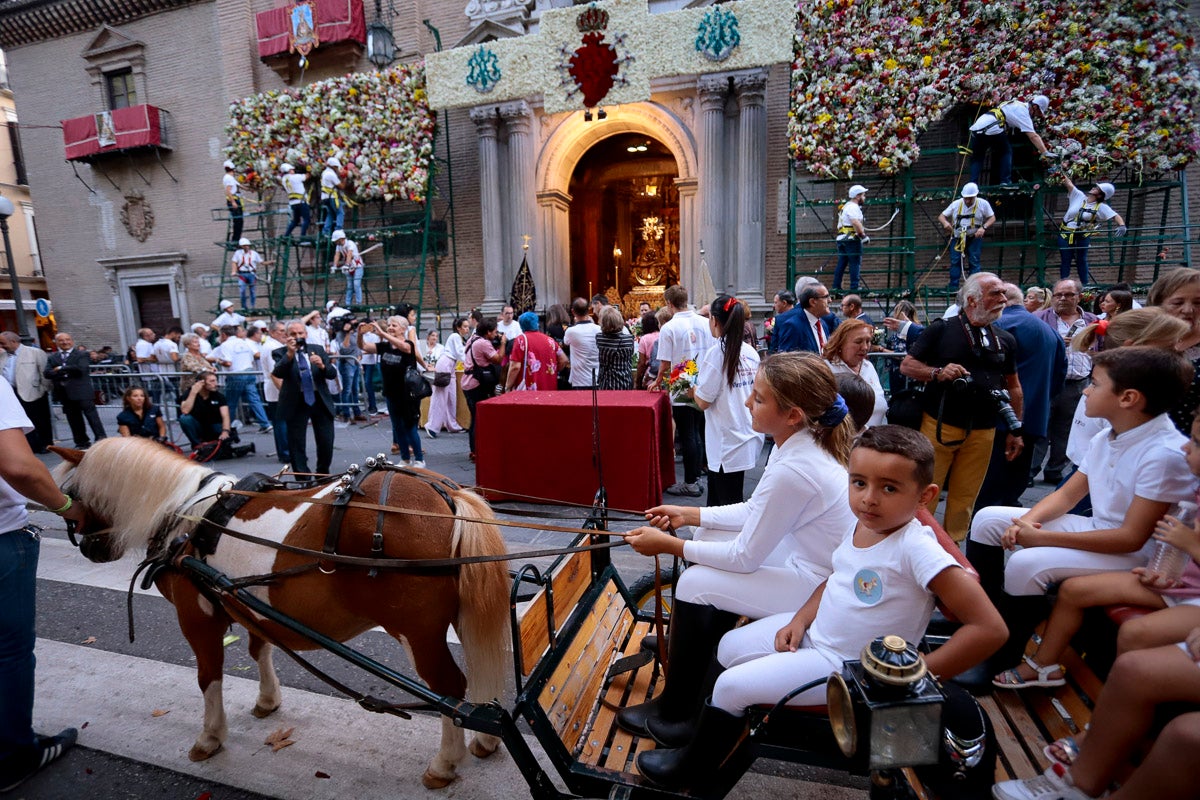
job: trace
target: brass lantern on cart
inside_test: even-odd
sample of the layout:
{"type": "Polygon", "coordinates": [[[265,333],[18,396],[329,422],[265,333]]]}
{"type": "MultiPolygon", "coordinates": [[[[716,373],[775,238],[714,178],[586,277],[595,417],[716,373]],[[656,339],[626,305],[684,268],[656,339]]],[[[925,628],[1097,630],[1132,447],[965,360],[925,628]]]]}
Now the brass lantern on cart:
{"type": "Polygon", "coordinates": [[[942,711],[945,697],[937,682],[929,675],[922,655],[900,636],[890,635],[877,638],[864,648],[859,660],[845,662],[841,673],[832,673],[827,684],[827,702],[831,725],[839,747],[848,759],[863,751],[867,753],[869,769],[876,770],[937,764],[942,733],[942,711]]]}

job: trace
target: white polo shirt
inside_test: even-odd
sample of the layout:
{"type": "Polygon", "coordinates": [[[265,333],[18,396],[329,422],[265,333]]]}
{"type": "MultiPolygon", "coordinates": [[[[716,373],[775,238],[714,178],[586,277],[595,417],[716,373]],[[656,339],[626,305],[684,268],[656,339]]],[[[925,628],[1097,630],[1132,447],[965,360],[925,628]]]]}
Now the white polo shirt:
{"type": "Polygon", "coordinates": [[[578,322],[567,329],[564,335],[564,344],[570,348],[570,383],[572,387],[591,387],[594,383],[594,373],[598,373],[599,353],[596,337],[601,331],[600,326],[590,320],[583,322],[578,322]]]}
{"type": "Polygon", "coordinates": [[[236,197],[240,195],[240,185],[234,175],[228,172],[223,175],[223,187],[227,194],[230,194],[236,197]]]}
{"type": "Polygon", "coordinates": [[[231,362],[228,372],[238,373],[253,372],[256,367],[255,356],[258,352],[258,346],[248,339],[236,337],[230,337],[213,351],[212,356],[218,359],[231,362]]]}
{"type": "MultiPolygon", "coordinates": [[[[689,360],[695,360],[698,366],[703,356],[717,341],[710,333],[708,320],[692,310],[688,309],[677,313],[661,328],[658,343],[659,361],[667,361],[673,367],[689,360]]],[[[688,405],[687,403],[679,402],[674,405],[688,405]]]]}
{"type": "Polygon", "coordinates": [[[263,376],[263,399],[267,402],[277,402],[279,398],[279,391],[271,378],[275,363],[273,351],[285,345],[268,336],[263,340],[260,353],[259,366],[263,376]]]}
{"type": "Polygon", "coordinates": [[[158,372],[170,372],[175,371],[175,366],[176,362],[170,355],[180,356],[179,344],[164,336],[154,343],[153,348],[153,355],[155,359],[158,372]]]}
{"type": "Polygon", "coordinates": [[[1005,117],[1005,123],[1002,127],[994,114],[988,113],[981,115],[970,128],[970,132],[986,135],[996,135],[1004,132],[1006,128],[1011,128],[1022,132],[1029,133],[1035,130],[1027,103],[1018,101],[1007,101],[999,106],[1005,117]]]}

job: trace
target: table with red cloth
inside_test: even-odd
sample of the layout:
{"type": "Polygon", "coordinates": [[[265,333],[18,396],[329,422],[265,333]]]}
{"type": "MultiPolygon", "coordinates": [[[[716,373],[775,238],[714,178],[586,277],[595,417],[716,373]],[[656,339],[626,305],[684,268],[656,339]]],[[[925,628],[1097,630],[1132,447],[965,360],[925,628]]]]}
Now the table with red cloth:
{"type": "MultiPolygon", "coordinates": [[[[488,499],[519,499],[515,495],[591,505],[599,484],[593,437],[593,393],[589,391],[516,391],[479,403],[476,410],[476,484],[487,489],[488,499]]],[[[598,391],[599,437],[609,508],[642,510],[661,503],[663,489],[675,482],[672,416],[667,393],[638,391],[598,391]]]]}

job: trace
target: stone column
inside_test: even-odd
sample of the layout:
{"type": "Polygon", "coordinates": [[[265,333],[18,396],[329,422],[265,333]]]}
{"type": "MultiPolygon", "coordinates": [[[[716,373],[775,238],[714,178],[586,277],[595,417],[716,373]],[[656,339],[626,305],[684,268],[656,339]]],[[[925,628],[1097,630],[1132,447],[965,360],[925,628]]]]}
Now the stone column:
{"type": "Polygon", "coordinates": [[[479,143],[479,165],[478,178],[481,197],[481,228],[483,251],[484,296],[481,308],[485,314],[493,315],[499,313],[503,306],[507,290],[503,283],[503,245],[501,235],[501,202],[499,162],[497,137],[499,121],[495,107],[477,107],[470,110],[469,114],[476,127],[479,143]]]}
{"type": "MultiPolygon", "coordinates": [[[[536,206],[533,144],[531,135],[532,113],[526,101],[502,104],[499,108],[499,115],[506,127],[508,135],[508,159],[507,170],[510,204],[505,224],[510,227],[503,271],[505,288],[503,293],[505,297],[523,257],[523,235],[533,236],[535,232],[536,206]]],[[[549,295],[545,293],[548,288],[544,275],[538,270],[533,275],[540,307],[546,307],[549,295]]],[[[531,256],[529,269],[533,270],[544,262],[531,256]]]]}
{"type": "MultiPolygon", "coordinates": [[[[722,164],[725,156],[724,114],[729,82],[727,75],[705,75],[698,80],[698,92],[700,111],[699,140],[699,174],[702,182],[699,193],[700,220],[698,241],[681,241],[681,263],[685,244],[690,252],[702,241],[707,254],[721,254],[724,240],[726,220],[726,174],[722,164]]],[[[696,291],[695,271],[700,261],[696,258],[680,264],[681,281],[690,293],[696,291]]],[[[724,283],[725,265],[709,263],[714,285],[721,287],[724,283]]]]}
{"type": "MultiPolygon", "coordinates": [[[[561,302],[570,303],[570,213],[571,195],[553,189],[537,193],[540,221],[541,260],[546,276],[545,290],[542,284],[538,285],[539,300],[545,295],[545,300],[540,301],[545,305],[561,302]]],[[[535,247],[539,240],[535,239],[535,247]]]]}
{"type": "Polygon", "coordinates": [[[699,264],[699,239],[696,235],[698,230],[697,217],[697,198],[699,182],[698,178],[676,178],[675,183],[679,193],[680,240],[679,245],[679,268],[681,284],[692,291],[697,284],[695,280],[696,270],[699,264]]]}
{"type": "Polygon", "coordinates": [[[736,271],[733,282],[739,296],[763,302],[765,259],[765,230],[764,226],[766,183],[767,139],[765,104],[766,72],[760,70],[735,76],[734,83],[739,112],[738,183],[738,230],[736,271]]]}

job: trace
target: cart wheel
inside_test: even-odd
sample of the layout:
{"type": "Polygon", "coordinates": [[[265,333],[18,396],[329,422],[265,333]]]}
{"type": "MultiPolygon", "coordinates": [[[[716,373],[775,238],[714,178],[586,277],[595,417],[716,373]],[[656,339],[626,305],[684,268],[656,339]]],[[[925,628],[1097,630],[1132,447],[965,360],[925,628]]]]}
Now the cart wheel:
{"type": "MultiPolygon", "coordinates": [[[[630,585],[630,593],[633,598],[635,606],[642,611],[653,613],[655,609],[655,577],[654,572],[648,572],[637,579],[630,585]]],[[[661,584],[661,591],[664,613],[669,615],[674,603],[674,588],[679,576],[680,569],[669,566],[662,571],[661,584]]]]}

